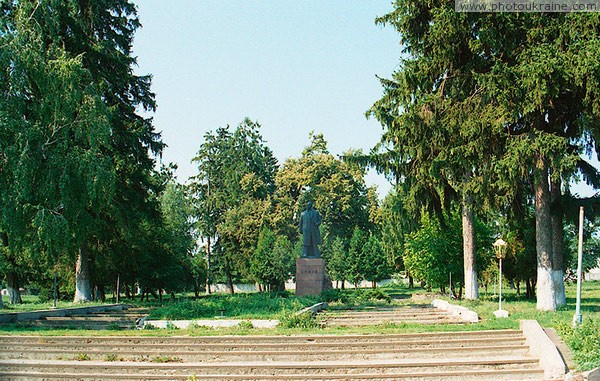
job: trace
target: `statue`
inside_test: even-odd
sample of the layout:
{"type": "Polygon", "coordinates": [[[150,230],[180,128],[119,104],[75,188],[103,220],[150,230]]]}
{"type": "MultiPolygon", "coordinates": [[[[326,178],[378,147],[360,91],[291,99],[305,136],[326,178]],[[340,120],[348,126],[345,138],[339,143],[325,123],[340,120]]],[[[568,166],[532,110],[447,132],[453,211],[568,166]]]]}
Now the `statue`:
{"type": "Polygon", "coordinates": [[[302,257],[315,258],[320,258],[320,253],[317,245],[322,244],[319,228],[322,221],[322,218],[317,210],[313,208],[313,202],[308,202],[305,210],[301,214],[299,224],[299,231],[302,235],[303,248],[302,251],[302,257]]]}

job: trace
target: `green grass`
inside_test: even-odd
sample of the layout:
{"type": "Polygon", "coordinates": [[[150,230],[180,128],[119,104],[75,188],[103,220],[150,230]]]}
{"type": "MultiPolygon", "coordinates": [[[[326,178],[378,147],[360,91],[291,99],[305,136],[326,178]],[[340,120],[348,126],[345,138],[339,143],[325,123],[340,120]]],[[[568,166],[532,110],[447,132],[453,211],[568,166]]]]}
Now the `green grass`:
{"type": "Polygon", "coordinates": [[[220,294],[202,297],[197,300],[187,300],[165,304],[152,310],[148,319],[175,320],[184,320],[221,317],[244,319],[272,319],[288,311],[295,311],[313,304],[317,301],[317,297],[309,297],[297,298],[289,293],[268,294],[264,293],[241,293],[232,295],[226,295],[220,294]]]}

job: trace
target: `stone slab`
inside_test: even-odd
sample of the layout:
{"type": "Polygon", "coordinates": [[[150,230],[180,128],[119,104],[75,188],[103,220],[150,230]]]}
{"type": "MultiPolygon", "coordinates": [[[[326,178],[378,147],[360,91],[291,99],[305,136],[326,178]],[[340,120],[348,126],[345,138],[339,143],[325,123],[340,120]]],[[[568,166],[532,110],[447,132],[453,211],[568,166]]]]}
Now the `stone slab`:
{"type": "Polygon", "coordinates": [[[296,262],[296,296],[313,295],[318,295],[325,290],[331,288],[331,283],[327,274],[324,260],[321,258],[299,258],[296,262]]]}
{"type": "Polygon", "coordinates": [[[452,304],[446,301],[438,299],[434,299],[431,303],[432,306],[438,309],[449,312],[453,316],[459,317],[462,321],[468,322],[475,323],[479,321],[478,314],[475,312],[465,307],[452,304]]]}

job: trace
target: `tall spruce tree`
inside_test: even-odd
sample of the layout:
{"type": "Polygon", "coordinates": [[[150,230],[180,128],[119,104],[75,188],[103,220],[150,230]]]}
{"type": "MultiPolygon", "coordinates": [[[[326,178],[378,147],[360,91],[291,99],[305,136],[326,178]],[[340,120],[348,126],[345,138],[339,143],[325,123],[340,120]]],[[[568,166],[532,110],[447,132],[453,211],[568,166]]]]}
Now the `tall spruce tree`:
{"type": "Polygon", "coordinates": [[[139,225],[134,222],[135,214],[153,207],[148,202],[154,163],[151,153],[159,153],[163,146],[150,121],[140,116],[136,110],[140,107],[150,110],[154,108],[154,97],[150,90],[150,77],[133,75],[135,60],[131,55],[132,36],[139,25],[134,4],[125,0],[92,2],[80,0],[55,1],[49,0],[33,1],[2,1],[3,42],[2,47],[2,85],[7,102],[2,102],[3,138],[2,154],[4,158],[2,182],[11,185],[3,189],[2,204],[8,227],[1,227],[7,238],[9,248],[16,244],[29,245],[37,239],[46,250],[66,258],[76,251],[76,286],[75,301],[91,300],[90,253],[99,246],[93,242],[105,241],[139,225]]]}
{"type": "Polygon", "coordinates": [[[428,206],[442,218],[441,210],[447,207],[451,201],[460,202],[462,211],[465,297],[469,299],[478,299],[475,234],[475,213],[477,204],[482,209],[486,202],[484,189],[490,175],[490,160],[494,154],[489,142],[496,139],[494,130],[488,127],[489,120],[480,85],[473,73],[487,71],[490,63],[471,49],[472,32],[470,28],[471,21],[465,14],[455,13],[448,2],[433,2],[410,1],[396,3],[396,10],[379,19],[379,23],[392,24],[401,34],[406,56],[401,62],[401,69],[394,73],[392,80],[382,80],[384,95],[367,114],[375,117],[388,129],[373,156],[376,166],[383,167],[382,159],[389,160],[393,154],[392,165],[387,166],[408,191],[408,204],[428,206]]]}

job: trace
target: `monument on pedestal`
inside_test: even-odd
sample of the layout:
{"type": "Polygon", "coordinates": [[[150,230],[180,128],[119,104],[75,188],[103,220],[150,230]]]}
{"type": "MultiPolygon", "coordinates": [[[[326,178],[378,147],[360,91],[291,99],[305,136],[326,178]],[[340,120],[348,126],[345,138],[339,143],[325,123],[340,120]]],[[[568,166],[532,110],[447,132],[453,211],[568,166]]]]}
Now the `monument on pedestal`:
{"type": "Polygon", "coordinates": [[[318,245],[322,243],[319,228],[322,218],[317,210],[313,208],[312,202],[308,202],[306,209],[301,214],[299,224],[299,231],[302,236],[302,257],[297,260],[296,265],[296,296],[311,295],[318,295],[324,290],[331,288],[331,282],[327,274],[324,260],[320,256],[318,245]]]}

